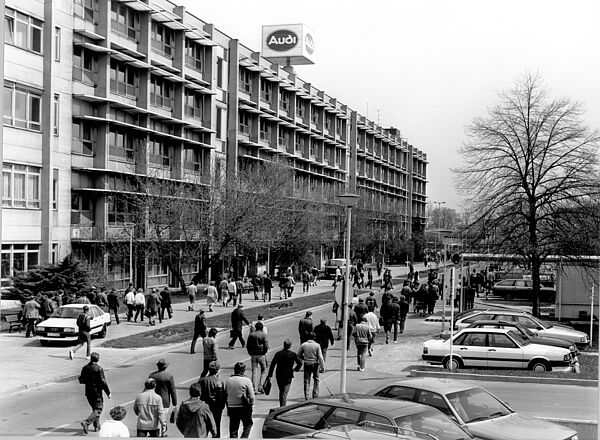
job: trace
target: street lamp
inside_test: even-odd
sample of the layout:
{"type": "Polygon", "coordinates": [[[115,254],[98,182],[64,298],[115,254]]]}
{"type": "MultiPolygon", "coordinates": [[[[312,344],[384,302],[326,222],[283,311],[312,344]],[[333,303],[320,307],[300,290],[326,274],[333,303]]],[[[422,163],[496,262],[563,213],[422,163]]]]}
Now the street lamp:
{"type": "Polygon", "coordinates": [[[129,282],[133,284],[133,239],[134,229],[136,225],[135,223],[124,223],[124,227],[128,229],[127,230],[129,237],[129,282]]]}
{"type": "Polygon", "coordinates": [[[341,309],[341,324],[343,325],[342,338],[342,352],[340,372],[340,393],[345,394],[346,392],[346,363],[348,338],[347,315],[348,293],[350,289],[350,251],[351,229],[352,208],[356,206],[361,197],[355,194],[345,193],[338,196],[338,198],[342,204],[346,207],[347,217],[346,257],[346,264],[345,283],[343,291],[341,309]]]}

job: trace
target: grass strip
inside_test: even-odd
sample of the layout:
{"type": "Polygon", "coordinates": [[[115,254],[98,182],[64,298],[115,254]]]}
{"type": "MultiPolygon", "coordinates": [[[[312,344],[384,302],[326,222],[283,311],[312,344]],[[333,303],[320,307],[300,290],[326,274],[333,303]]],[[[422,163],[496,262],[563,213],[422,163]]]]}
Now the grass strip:
{"type": "MultiPolygon", "coordinates": [[[[149,331],[107,341],[101,344],[102,347],[111,348],[137,348],[170,344],[191,340],[193,336],[194,321],[154,329],[149,331]]],[[[333,291],[315,295],[305,296],[297,295],[286,301],[273,303],[268,303],[245,310],[245,315],[249,321],[254,320],[260,313],[265,319],[269,319],[302,311],[306,309],[334,302],[334,296],[333,291]]],[[[230,328],[231,322],[230,313],[212,316],[207,312],[207,327],[230,328]]],[[[233,306],[230,310],[234,310],[233,306]]]]}

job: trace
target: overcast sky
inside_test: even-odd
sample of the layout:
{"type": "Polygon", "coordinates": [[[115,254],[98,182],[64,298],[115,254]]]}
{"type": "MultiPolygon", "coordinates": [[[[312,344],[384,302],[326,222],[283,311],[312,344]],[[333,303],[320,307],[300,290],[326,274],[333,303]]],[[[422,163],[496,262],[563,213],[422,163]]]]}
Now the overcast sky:
{"type": "Polygon", "coordinates": [[[429,162],[427,193],[430,201],[445,201],[447,207],[460,209],[460,197],[455,191],[450,168],[461,163],[455,149],[465,140],[464,129],[475,116],[484,114],[495,99],[498,91],[510,88],[518,77],[526,72],[538,72],[556,96],[566,96],[585,103],[587,123],[593,127],[600,127],[600,1],[510,0],[462,0],[458,1],[440,0],[372,0],[368,1],[348,0],[258,0],[222,0],[218,1],[174,0],[205,21],[212,23],[220,30],[253,50],[261,51],[261,25],[303,23],[314,31],[316,65],[295,67],[299,76],[343,103],[383,125],[398,127],[410,143],[427,153],[429,162]]]}

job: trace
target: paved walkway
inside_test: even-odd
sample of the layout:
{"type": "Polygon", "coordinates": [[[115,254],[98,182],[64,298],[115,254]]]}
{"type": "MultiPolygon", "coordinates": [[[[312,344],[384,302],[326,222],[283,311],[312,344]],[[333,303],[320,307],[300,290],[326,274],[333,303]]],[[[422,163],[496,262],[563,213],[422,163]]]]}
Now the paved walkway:
{"type": "MultiPolygon", "coordinates": [[[[78,375],[81,368],[81,362],[71,362],[66,358],[70,346],[61,344],[43,347],[36,338],[25,339],[24,333],[0,333],[0,349],[3,355],[0,359],[0,369],[2,376],[0,383],[0,395],[30,389],[78,375]]],[[[150,327],[146,321],[135,323],[122,319],[120,325],[111,325],[104,340],[92,339],[92,350],[100,353],[102,365],[106,368],[129,362],[155,354],[161,347],[152,347],[129,349],[120,349],[97,347],[102,341],[119,338],[161,327],[193,321],[196,313],[187,310],[188,301],[173,305],[174,313],[173,318],[164,320],[162,324],[157,323],[155,327],[150,327]]],[[[314,295],[333,290],[331,280],[320,280],[317,287],[310,287],[310,292],[303,295],[314,295]]],[[[263,304],[262,299],[254,300],[251,293],[243,299],[246,311],[263,304]]],[[[216,305],[208,316],[213,316],[232,313],[233,308],[216,305]]],[[[390,266],[393,278],[407,274],[407,266],[390,266]]],[[[203,309],[208,310],[207,304],[203,301],[196,301],[196,310],[203,309]]],[[[279,288],[274,286],[273,303],[279,302],[279,288]]],[[[76,352],[76,358],[85,358],[85,347],[76,352]]],[[[294,294],[298,296],[303,293],[297,293],[302,286],[298,282],[294,294]]],[[[416,264],[415,270],[423,271],[423,264],[416,264]]],[[[249,311],[248,316],[253,316],[249,311]]]]}

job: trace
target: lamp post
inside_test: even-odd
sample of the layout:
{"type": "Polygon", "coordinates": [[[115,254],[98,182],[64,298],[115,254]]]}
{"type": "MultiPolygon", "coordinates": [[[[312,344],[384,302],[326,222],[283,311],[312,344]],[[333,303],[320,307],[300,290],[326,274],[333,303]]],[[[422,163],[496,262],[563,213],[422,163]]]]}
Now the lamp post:
{"type": "Polygon", "coordinates": [[[345,193],[337,196],[341,203],[346,207],[347,217],[346,255],[346,269],[344,286],[341,304],[341,324],[343,325],[342,338],[342,352],[340,372],[340,393],[346,394],[346,369],[348,336],[347,319],[347,315],[348,293],[350,289],[350,252],[351,228],[352,208],[356,206],[360,198],[357,194],[345,193]]]}
{"type": "Polygon", "coordinates": [[[135,223],[124,223],[124,225],[127,229],[127,230],[129,237],[129,282],[133,284],[133,237],[135,225],[135,223]]]}

